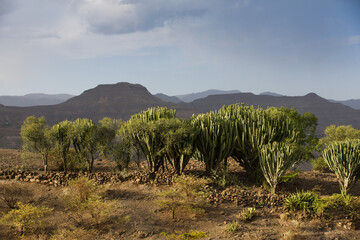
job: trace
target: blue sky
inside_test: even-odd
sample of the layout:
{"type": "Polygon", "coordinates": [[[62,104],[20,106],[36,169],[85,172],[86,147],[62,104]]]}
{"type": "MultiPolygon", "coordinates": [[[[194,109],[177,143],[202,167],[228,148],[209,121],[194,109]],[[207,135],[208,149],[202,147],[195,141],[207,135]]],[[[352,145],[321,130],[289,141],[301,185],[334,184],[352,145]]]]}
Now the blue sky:
{"type": "Polygon", "coordinates": [[[99,85],[126,81],[144,85],[152,93],[160,92],[171,95],[203,91],[208,89],[237,90],[256,93],[271,91],[287,95],[304,95],[312,91],[323,97],[341,100],[360,97],[360,0],[182,0],[0,0],[0,95],[19,95],[36,92],[80,94],[85,90],[99,85]]]}

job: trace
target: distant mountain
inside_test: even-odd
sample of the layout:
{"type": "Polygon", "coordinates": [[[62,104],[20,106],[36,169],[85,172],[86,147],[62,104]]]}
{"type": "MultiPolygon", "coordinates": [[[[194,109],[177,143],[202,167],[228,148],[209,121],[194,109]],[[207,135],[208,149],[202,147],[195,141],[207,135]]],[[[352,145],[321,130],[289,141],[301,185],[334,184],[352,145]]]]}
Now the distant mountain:
{"type": "Polygon", "coordinates": [[[177,109],[177,116],[183,118],[189,118],[194,113],[204,113],[209,111],[218,109],[224,105],[239,103],[243,103],[246,105],[260,106],[264,108],[270,106],[279,107],[283,106],[289,108],[295,107],[300,113],[307,112],[312,112],[319,118],[318,134],[323,134],[325,127],[331,124],[342,125],[352,124],[355,128],[360,128],[360,111],[351,108],[340,103],[334,103],[320,97],[313,93],[304,96],[294,97],[281,96],[255,95],[251,93],[239,93],[215,95],[210,95],[204,98],[196,100],[190,103],[181,102],[177,104],[170,102],[166,102],[153,95],[144,87],[138,84],[133,84],[123,83],[100,85],[92,89],[86,90],[80,95],[72,98],[62,103],[49,106],[13,107],[5,106],[0,104],[0,147],[5,148],[16,148],[20,147],[20,138],[19,134],[21,125],[26,118],[32,115],[45,117],[49,124],[54,124],[64,120],[74,120],[77,118],[89,118],[96,121],[105,117],[120,118],[127,121],[132,115],[148,108],[159,106],[177,109]]]}
{"type": "Polygon", "coordinates": [[[329,99],[329,101],[334,102],[341,103],[354,109],[360,110],[360,99],[353,99],[341,101],[329,99]]]}
{"type": "Polygon", "coordinates": [[[207,111],[218,109],[224,105],[227,105],[235,103],[243,103],[246,105],[250,105],[259,106],[263,108],[266,108],[270,106],[279,107],[283,106],[287,108],[294,108],[301,113],[308,112],[314,113],[318,119],[318,134],[322,135],[325,127],[332,124],[339,125],[346,125],[350,124],[354,127],[360,129],[360,111],[351,108],[340,103],[333,103],[313,93],[308,94],[304,96],[290,97],[287,96],[279,97],[264,95],[255,95],[251,93],[240,93],[236,94],[214,95],[201,99],[196,100],[189,104],[193,108],[201,112],[209,112],[207,111]]]}
{"type": "Polygon", "coordinates": [[[175,96],[170,96],[160,93],[156,94],[155,95],[155,96],[162,100],[166,102],[179,103],[184,102],[182,101],[177,97],[175,96]]]}
{"type": "Polygon", "coordinates": [[[274,96],[278,97],[285,96],[283,95],[272,92],[263,92],[258,95],[263,95],[274,96]]]}
{"type": "Polygon", "coordinates": [[[180,95],[176,95],[177,98],[184,102],[189,103],[197,99],[205,98],[206,97],[210,95],[228,94],[239,93],[241,92],[237,90],[228,90],[230,91],[218,90],[211,89],[203,92],[180,95]]]}
{"type": "Polygon", "coordinates": [[[29,94],[22,96],[0,96],[0,104],[7,106],[16,106],[23,107],[32,106],[53,105],[61,103],[75,96],[67,94],[51,94],[35,93],[33,94],[29,94]]]}

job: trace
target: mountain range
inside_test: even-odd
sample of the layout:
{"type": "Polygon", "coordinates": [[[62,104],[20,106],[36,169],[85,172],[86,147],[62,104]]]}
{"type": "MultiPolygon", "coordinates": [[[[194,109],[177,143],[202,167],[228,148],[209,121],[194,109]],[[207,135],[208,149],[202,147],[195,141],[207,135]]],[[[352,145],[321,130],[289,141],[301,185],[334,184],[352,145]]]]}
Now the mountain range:
{"type": "Polygon", "coordinates": [[[23,107],[34,106],[49,105],[53,105],[61,103],[75,96],[67,94],[50,94],[36,93],[32,93],[34,94],[29,94],[22,96],[0,96],[0,104],[7,106],[16,106],[23,107]]]}
{"type": "Polygon", "coordinates": [[[183,101],[176,103],[166,100],[161,100],[158,96],[152,95],[143,85],[121,82],[123,83],[101,85],[85,91],[78,96],[73,97],[62,103],[48,106],[14,107],[0,105],[0,148],[17,148],[21,145],[19,134],[21,125],[27,116],[33,115],[38,116],[44,116],[49,124],[54,124],[64,120],[74,120],[77,118],[89,118],[96,121],[104,117],[119,118],[126,120],[132,115],[148,108],[158,106],[177,109],[177,116],[183,118],[189,118],[193,114],[204,113],[209,111],[218,109],[224,105],[236,103],[243,103],[247,105],[259,106],[265,108],[269,106],[295,108],[301,113],[306,112],[312,112],[318,117],[318,134],[321,135],[326,127],[331,124],[342,125],[352,124],[355,128],[360,128],[360,111],[351,108],[340,103],[332,102],[320,97],[313,92],[304,96],[291,97],[285,96],[257,95],[250,93],[233,93],[225,92],[226,94],[209,95],[203,98],[199,98],[189,103],[183,101]]]}

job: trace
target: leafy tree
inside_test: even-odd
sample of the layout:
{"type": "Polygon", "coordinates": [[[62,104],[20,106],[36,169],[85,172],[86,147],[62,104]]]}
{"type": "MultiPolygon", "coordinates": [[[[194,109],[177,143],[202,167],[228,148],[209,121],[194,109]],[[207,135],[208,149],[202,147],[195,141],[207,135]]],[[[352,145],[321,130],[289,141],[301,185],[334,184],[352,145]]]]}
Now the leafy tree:
{"type": "Polygon", "coordinates": [[[165,152],[167,160],[178,174],[181,174],[189,162],[194,153],[195,149],[194,144],[195,146],[196,135],[195,131],[189,121],[177,119],[170,119],[171,126],[169,131],[165,132],[165,152]]]}
{"type": "Polygon", "coordinates": [[[34,116],[28,116],[21,126],[21,135],[23,143],[23,149],[28,151],[35,152],[39,153],[42,158],[45,172],[47,171],[48,163],[48,157],[49,153],[54,146],[54,140],[51,134],[51,130],[49,126],[48,126],[44,117],[40,117],[38,118],[34,116]]]}
{"type": "Polygon", "coordinates": [[[147,161],[149,169],[152,173],[157,172],[162,166],[164,169],[164,163],[166,159],[166,133],[172,130],[173,125],[173,121],[170,119],[176,119],[176,112],[173,110],[167,110],[167,108],[157,108],[150,108],[146,111],[141,112],[132,116],[130,120],[125,123],[123,127],[123,136],[129,136],[131,143],[140,149],[147,161]]]}
{"type": "Polygon", "coordinates": [[[98,128],[96,124],[92,120],[86,119],[78,119],[73,122],[72,135],[72,142],[76,152],[78,154],[87,161],[88,165],[88,172],[92,172],[94,163],[98,148],[99,139],[98,128]]]}
{"type": "MultiPolygon", "coordinates": [[[[325,137],[321,138],[318,143],[316,147],[318,151],[323,151],[325,147],[330,145],[335,142],[340,141],[342,141],[354,139],[360,139],[360,130],[356,129],[355,129],[350,125],[342,125],[338,126],[334,125],[327,126],[324,132],[325,133],[325,137]]],[[[313,160],[312,163],[313,168],[320,171],[331,171],[331,170],[326,162],[323,157],[324,156],[319,156],[318,158],[313,160]]]]}
{"type": "Polygon", "coordinates": [[[58,153],[63,161],[64,167],[64,171],[67,172],[67,155],[68,155],[72,137],[72,133],[73,125],[71,121],[66,120],[57,124],[52,127],[52,133],[56,140],[55,143],[55,148],[58,153]]]}
{"type": "Polygon", "coordinates": [[[326,137],[321,138],[318,145],[318,149],[321,150],[325,147],[333,142],[337,141],[341,141],[353,139],[360,139],[360,130],[356,129],[355,129],[350,125],[342,125],[338,126],[334,125],[327,126],[324,132],[326,137]]]}

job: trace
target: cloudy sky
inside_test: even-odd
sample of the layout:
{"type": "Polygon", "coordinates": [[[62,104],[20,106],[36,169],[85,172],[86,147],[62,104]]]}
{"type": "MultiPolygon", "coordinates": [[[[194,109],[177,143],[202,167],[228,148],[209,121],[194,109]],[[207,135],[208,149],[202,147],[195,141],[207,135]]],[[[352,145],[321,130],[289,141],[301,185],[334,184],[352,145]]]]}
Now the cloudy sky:
{"type": "Polygon", "coordinates": [[[256,93],[271,91],[288,95],[303,95],[309,92],[314,92],[325,98],[341,99],[360,98],[360,0],[175,0],[0,0],[0,95],[20,95],[34,92],[79,94],[98,85],[120,82],[140,83],[153,93],[161,92],[170,95],[197,92],[209,89],[236,90],[256,93]]]}

